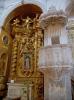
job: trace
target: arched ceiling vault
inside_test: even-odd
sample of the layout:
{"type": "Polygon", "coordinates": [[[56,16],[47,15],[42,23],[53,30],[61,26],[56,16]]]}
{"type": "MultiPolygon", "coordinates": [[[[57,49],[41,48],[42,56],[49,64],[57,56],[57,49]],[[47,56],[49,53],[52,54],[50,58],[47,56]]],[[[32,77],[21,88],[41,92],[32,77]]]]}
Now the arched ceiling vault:
{"type": "Polygon", "coordinates": [[[22,5],[13,10],[7,17],[4,23],[3,28],[7,31],[10,29],[8,28],[9,26],[10,21],[15,18],[18,17],[23,17],[24,18],[28,16],[33,18],[34,16],[35,18],[36,14],[39,14],[39,17],[42,12],[42,9],[36,5],[32,4],[25,4],[23,5],[22,5]]]}

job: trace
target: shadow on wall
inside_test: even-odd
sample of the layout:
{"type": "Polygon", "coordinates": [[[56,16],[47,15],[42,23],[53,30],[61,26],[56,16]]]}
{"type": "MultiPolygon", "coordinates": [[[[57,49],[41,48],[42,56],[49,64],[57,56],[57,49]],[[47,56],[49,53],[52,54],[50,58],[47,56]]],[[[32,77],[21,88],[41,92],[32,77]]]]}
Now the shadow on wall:
{"type": "Polygon", "coordinates": [[[73,80],[71,81],[72,87],[72,100],[74,100],[74,81],[73,80]]]}

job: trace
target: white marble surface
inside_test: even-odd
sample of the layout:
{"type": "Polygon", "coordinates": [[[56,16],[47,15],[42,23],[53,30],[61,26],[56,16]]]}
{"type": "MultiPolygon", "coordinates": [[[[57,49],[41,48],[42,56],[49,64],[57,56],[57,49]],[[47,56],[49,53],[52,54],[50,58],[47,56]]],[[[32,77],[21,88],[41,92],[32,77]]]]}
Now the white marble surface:
{"type": "Polygon", "coordinates": [[[69,45],[65,45],[61,44],[63,45],[57,44],[59,45],[56,45],[44,47],[41,49],[40,48],[39,57],[39,64],[40,68],[47,68],[54,67],[52,68],[57,67],[59,66],[60,68],[61,66],[64,67],[71,67],[72,63],[72,56],[71,52],[72,54],[71,49],[69,45]]]}
{"type": "Polygon", "coordinates": [[[7,98],[13,99],[17,98],[21,98],[21,100],[24,100],[25,97],[25,100],[28,100],[29,97],[29,100],[32,100],[32,86],[34,85],[31,84],[27,85],[29,84],[24,84],[26,85],[19,83],[9,83],[7,84],[8,86],[7,98]]]}
{"type": "Polygon", "coordinates": [[[44,100],[72,100],[71,91],[71,84],[70,77],[69,73],[66,74],[62,76],[62,78],[58,80],[52,79],[49,78],[50,74],[51,73],[46,74],[48,73],[44,74],[44,100]]]}

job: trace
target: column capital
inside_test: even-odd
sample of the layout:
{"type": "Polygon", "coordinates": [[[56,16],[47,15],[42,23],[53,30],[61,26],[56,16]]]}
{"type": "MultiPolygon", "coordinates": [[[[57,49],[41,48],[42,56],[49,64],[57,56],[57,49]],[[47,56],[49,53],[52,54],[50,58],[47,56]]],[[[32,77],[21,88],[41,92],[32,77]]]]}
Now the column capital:
{"type": "Polygon", "coordinates": [[[69,19],[68,23],[67,24],[67,29],[70,30],[74,30],[74,19],[69,19]]]}
{"type": "Polygon", "coordinates": [[[67,17],[65,13],[61,10],[56,10],[56,8],[54,7],[50,7],[52,8],[48,8],[50,9],[46,12],[48,13],[43,13],[40,17],[40,23],[42,28],[44,29],[45,28],[50,24],[56,24],[57,23],[62,24],[66,24],[67,20],[67,17]]]}

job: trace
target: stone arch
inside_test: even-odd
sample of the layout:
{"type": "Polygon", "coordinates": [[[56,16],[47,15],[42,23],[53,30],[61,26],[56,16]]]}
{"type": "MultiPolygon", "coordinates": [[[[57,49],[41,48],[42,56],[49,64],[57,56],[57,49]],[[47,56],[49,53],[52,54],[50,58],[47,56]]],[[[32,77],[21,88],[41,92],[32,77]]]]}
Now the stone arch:
{"type": "Polygon", "coordinates": [[[43,6],[40,2],[36,1],[32,1],[30,2],[29,0],[28,2],[24,2],[22,5],[22,2],[18,2],[17,4],[13,4],[6,8],[4,12],[3,13],[2,18],[1,16],[1,20],[0,23],[1,21],[0,26],[1,30],[0,31],[2,31],[2,27],[3,27],[6,20],[9,14],[14,10],[20,6],[28,4],[32,4],[37,6],[38,7],[43,11],[41,12],[45,12],[46,10],[44,6],[44,4],[43,6]]]}

